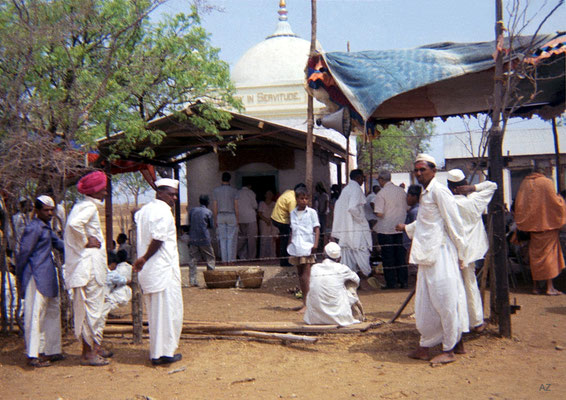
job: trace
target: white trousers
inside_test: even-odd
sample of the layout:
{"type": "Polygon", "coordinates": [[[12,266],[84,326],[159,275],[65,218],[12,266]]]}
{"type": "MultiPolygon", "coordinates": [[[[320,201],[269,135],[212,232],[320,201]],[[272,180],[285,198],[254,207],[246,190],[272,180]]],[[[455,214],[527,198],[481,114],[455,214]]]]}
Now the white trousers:
{"type": "Polygon", "coordinates": [[[144,294],[148,318],[150,341],[150,359],[156,359],[164,356],[173,357],[178,346],[182,329],[183,317],[183,303],[181,287],[179,283],[174,283],[163,291],[148,294],[144,294]]]}
{"type": "Polygon", "coordinates": [[[461,270],[464,285],[466,294],[467,304],[467,308],[469,316],[469,320],[470,328],[474,328],[482,325],[484,321],[482,300],[478,286],[475,271],[475,263],[471,263],[461,270]]]}
{"type": "Polygon", "coordinates": [[[37,358],[41,352],[46,355],[60,354],[62,352],[61,341],[60,302],[60,297],[48,297],[44,296],[37,290],[35,281],[32,276],[26,288],[25,300],[24,325],[27,357],[32,358],[37,358]]]}
{"type": "Polygon", "coordinates": [[[420,342],[420,347],[432,347],[442,343],[443,351],[451,351],[460,340],[463,332],[468,332],[469,323],[466,302],[465,291],[458,265],[458,261],[455,247],[450,241],[441,246],[435,265],[430,266],[426,265],[419,265],[418,270],[415,303],[415,316],[417,329],[421,335],[420,342]]]}
{"type": "Polygon", "coordinates": [[[75,336],[80,340],[84,340],[91,348],[96,342],[99,346],[102,342],[103,331],[105,323],[105,319],[103,315],[103,310],[105,294],[105,286],[100,286],[93,276],[86,286],[73,288],[73,302],[74,322],[75,336]]]}
{"type": "Polygon", "coordinates": [[[356,272],[360,272],[367,277],[371,274],[370,255],[370,250],[367,248],[352,249],[345,247],[341,247],[341,262],[349,267],[352,271],[356,272]]]}

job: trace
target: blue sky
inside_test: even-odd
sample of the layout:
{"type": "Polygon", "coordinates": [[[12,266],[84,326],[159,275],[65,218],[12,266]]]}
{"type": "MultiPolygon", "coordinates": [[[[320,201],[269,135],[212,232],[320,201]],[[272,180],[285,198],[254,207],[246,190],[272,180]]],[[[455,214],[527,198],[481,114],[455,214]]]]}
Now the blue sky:
{"type": "MultiPolygon", "coordinates": [[[[351,51],[408,48],[431,43],[448,41],[457,42],[494,41],[494,28],[495,10],[494,1],[475,0],[317,0],[317,37],[325,51],[346,51],[349,40],[351,51]]],[[[208,0],[208,3],[222,9],[222,12],[214,11],[203,16],[203,25],[211,35],[213,46],[221,48],[221,57],[233,66],[245,51],[262,40],[275,30],[279,0],[208,0]]],[[[288,19],[295,33],[304,39],[310,40],[311,9],[309,0],[287,0],[288,19]]],[[[521,0],[521,3],[531,3],[527,15],[535,18],[524,33],[533,33],[541,16],[559,0],[521,0]]],[[[542,32],[549,33],[566,29],[566,7],[563,6],[546,24],[542,32]]],[[[187,12],[190,0],[170,0],[158,9],[159,14],[187,12]]]]}
{"type": "MultiPolygon", "coordinates": [[[[482,0],[317,0],[317,39],[325,51],[346,51],[348,41],[351,51],[373,50],[399,48],[410,48],[426,44],[449,41],[456,42],[494,41],[495,1],[482,0]]],[[[213,46],[220,48],[220,56],[232,67],[247,50],[264,39],[275,30],[278,18],[279,0],[208,0],[209,4],[218,7],[222,11],[213,11],[202,16],[203,27],[210,33],[213,46]]],[[[288,20],[294,32],[304,39],[310,40],[311,30],[311,0],[287,0],[288,20]]],[[[533,34],[544,15],[557,4],[560,0],[520,0],[520,4],[529,3],[524,20],[529,21],[521,34],[533,34]]],[[[446,122],[437,121],[436,136],[432,143],[432,153],[438,158],[443,158],[443,138],[447,133],[466,130],[459,118],[451,118],[446,122]]],[[[566,7],[562,6],[545,24],[540,33],[551,33],[566,29],[566,7]]],[[[189,11],[191,0],[170,0],[158,9],[156,17],[189,11]]],[[[509,124],[510,129],[524,129],[529,127],[544,128],[551,126],[540,120],[526,120],[516,119],[509,124]]],[[[511,1],[503,0],[506,26],[511,27],[508,11],[511,1]]]]}

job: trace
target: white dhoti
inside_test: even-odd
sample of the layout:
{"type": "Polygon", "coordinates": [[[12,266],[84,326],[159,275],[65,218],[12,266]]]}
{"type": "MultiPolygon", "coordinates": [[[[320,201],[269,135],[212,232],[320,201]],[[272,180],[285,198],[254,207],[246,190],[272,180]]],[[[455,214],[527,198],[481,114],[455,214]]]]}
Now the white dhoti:
{"type": "Polygon", "coordinates": [[[74,323],[75,336],[79,339],[83,339],[91,348],[95,343],[99,345],[102,343],[103,331],[105,323],[105,319],[103,315],[103,310],[105,294],[105,286],[100,285],[94,277],[84,287],[73,288],[73,301],[74,323]]]}
{"type": "Polygon", "coordinates": [[[370,252],[369,248],[362,248],[354,249],[346,247],[341,247],[341,263],[346,265],[355,272],[361,272],[365,277],[369,276],[371,272],[370,259],[370,252]]]}
{"type": "Polygon", "coordinates": [[[415,311],[416,325],[421,335],[420,347],[432,347],[442,343],[443,351],[451,351],[460,340],[463,332],[468,332],[469,323],[467,309],[465,291],[458,265],[458,260],[455,246],[449,241],[441,245],[435,265],[419,265],[418,270],[415,304],[415,311]]]}
{"type": "Polygon", "coordinates": [[[173,284],[164,290],[154,293],[144,294],[148,316],[150,343],[150,359],[157,359],[163,356],[172,357],[178,347],[183,321],[183,304],[181,288],[179,284],[173,284]]]}
{"type": "Polygon", "coordinates": [[[25,334],[26,350],[28,358],[38,358],[40,353],[47,355],[61,354],[61,333],[60,310],[60,297],[47,297],[42,295],[36,288],[35,280],[32,276],[26,288],[25,297],[24,326],[25,334]]]}
{"type": "Polygon", "coordinates": [[[467,301],[467,307],[469,318],[469,325],[471,329],[482,325],[484,321],[482,300],[478,286],[475,271],[475,263],[470,263],[469,265],[461,270],[467,301]]]}

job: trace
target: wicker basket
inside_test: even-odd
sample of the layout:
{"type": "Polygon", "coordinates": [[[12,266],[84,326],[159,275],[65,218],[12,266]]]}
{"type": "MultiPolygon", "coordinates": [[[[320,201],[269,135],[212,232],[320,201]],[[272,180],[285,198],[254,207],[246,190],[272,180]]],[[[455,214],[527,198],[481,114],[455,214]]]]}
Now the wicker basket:
{"type": "Polygon", "coordinates": [[[248,268],[246,269],[239,270],[240,286],[244,288],[260,288],[262,284],[264,273],[264,271],[259,268],[248,268]]]}
{"type": "Polygon", "coordinates": [[[204,276],[205,282],[208,288],[231,288],[235,287],[238,277],[238,271],[224,271],[208,270],[204,270],[204,276]]]}

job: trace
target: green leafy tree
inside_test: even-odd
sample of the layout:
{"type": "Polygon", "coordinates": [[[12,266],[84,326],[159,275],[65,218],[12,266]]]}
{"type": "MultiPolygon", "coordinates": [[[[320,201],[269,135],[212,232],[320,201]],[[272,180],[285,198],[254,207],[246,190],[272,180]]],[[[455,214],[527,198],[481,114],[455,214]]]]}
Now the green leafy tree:
{"type": "Polygon", "coordinates": [[[209,36],[201,26],[197,6],[187,14],[180,14],[155,23],[149,19],[150,14],[166,0],[0,0],[0,194],[11,202],[31,181],[39,194],[51,190],[59,201],[67,186],[85,172],[86,162],[85,150],[95,148],[98,139],[123,130],[125,136],[114,146],[112,154],[103,154],[109,158],[125,155],[141,140],[148,144],[142,155],[151,156],[151,146],[162,141],[163,132],[148,130],[146,122],[169,113],[174,113],[193,122],[199,129],[215,134],[227,126],[230,114],[219,109],[223,107],[240,108],[240,103],[232,96],[234,89],[230,81],[228,64],[219,59],[218,50],[211,47],[209,36]],[[195,110],[190,116],[181,111],[192,104],[195,110]]]}
{"type": "Polygon", "coordinates": [[[366,142],[362,139],[358,137],[358,165],[365,171],[369,171],[371,162],[370,151],[373,150],[373,172],[383,168],[394,170],[402,170],[406,171],[412,169],[412,164],[417,154],[428,151],[430,144],[430,139],[434,132],[434,123],[422,120],[418,120],[413,122],[404,122],[398,126],[392,125],[381,131],[378,137],[366,142]]]}

